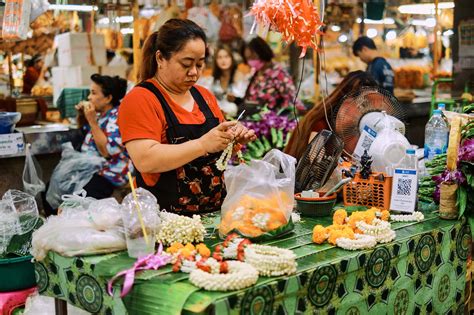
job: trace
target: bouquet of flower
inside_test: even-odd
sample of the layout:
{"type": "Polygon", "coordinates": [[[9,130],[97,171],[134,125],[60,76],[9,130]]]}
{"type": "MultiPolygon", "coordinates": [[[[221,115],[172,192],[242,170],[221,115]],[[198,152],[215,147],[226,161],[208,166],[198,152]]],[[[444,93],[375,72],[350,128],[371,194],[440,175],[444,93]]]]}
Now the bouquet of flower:
{"type": "Polygon", "coordinates": [[[269,151],[274,148],[282,150],[285,147],[289,140],[292,132],[296,126],[296,121],[289,116],[279,115],[273,111],[266,111],[254,117],[255,119],[242,122],[244,126],[255,131],[258,139],[253,142],[249,143],[244,147],[242,149],[243,157],[246,161],[250,161],[252,159],[260,159],[269,151]]]}

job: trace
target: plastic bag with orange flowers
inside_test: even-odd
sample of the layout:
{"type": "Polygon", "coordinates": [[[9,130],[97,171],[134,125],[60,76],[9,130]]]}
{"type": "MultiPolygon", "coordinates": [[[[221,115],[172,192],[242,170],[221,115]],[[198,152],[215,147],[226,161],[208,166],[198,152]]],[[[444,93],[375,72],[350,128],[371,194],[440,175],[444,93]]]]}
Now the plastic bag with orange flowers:
{"type": "Polygon", "coordinates": [[[278,150],[272,150],[261,160],[252,160],[249,165],[243,164],[227,170],[225,176],[225,181],[227,189],[227,195],[222,206],[222,214],[219,230],[220,236],[224,237],[230,233],[235,232],[249,239],[269,239],[287,232],[293,228],[291,218],[294,202],[295,169],[296,159],[278,150]]]}

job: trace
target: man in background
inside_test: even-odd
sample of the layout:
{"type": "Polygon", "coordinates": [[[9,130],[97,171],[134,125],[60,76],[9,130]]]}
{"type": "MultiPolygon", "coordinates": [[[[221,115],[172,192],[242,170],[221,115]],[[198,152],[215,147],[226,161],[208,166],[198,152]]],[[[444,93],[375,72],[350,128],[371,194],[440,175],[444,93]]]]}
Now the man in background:
{"type": "Polygon", "coordinates": [[[381,87],[393,94],[394,86],[394,73],[391,67],[385,58],[381,57],[378,53],[376,46],[373,40],[366,36],[362,36],[357,39],[354,43],[352,48],[353,50],[353,54],[361,59],[361,60],[368,65],[367,70],[381,87]]]}

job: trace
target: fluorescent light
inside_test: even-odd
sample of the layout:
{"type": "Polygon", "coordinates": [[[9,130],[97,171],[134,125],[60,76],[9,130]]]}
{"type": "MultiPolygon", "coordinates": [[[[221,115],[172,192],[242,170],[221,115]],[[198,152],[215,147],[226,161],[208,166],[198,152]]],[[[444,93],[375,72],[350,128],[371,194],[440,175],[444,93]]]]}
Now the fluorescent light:
{"type": "Polygon", "coordinates": [[[56,4],[50,4],[48,9],[51,10],[73,11],[86,12],[90,12],[93,10],[97,12],[98,8],[97,6],[87,5],[74,5],[56,4]]]}
{"type": "MultiPolygon", "coordinates": [[[[116,17],[115,20],[116,23],[129,23],[133,22],[133,16],[119,16],[121,17],[116,17]]],[[[98,24],[102,24],[105,25],[109,24],[110,21],[109,18],[105,17],[98,19],[98,24]]]]}
{"type": "Polygon", "coordinates": [[[339,32],[341,29],[341,27],[337,25],[332,25],[331,28],[332,31],[335,32],[339,32]]]}
{"type": "MultiPolygon", "coordinates": [[[[365,24],[380,24],[391,25],[395,24],[395,22],[393,18],[385,18],[382,20],[374,20],[365,18],[364,21],[365,24]]],[[[362,19],[357,17],[356,22],[360,24],[362,21],[362,19]]]]}
{"type": "Polygon", "coordinates": [[[109,18],[105,17],[98,19],[97,23],[100,24],[105,24],[103,25],[109,24],[109,18]]]}
{"type": "Polygon", "coordinates": [[[369,28],[366,33],[366,34],[369,38],[373,38],[377,36],[378,33],[376,29],[372,28],[369,28]]]}
{"type": "MultiPolygon", "coordinates": [[[[403,14],[422,14],[431,15],[435,14],[435,4],[433,3],[424,3],[422,4],[415,4],[403,5],[399,6],[398,11],[403,14]]],[[[454,2],[441,2],[437,5],[439,10],[444,9],[451,9],[455,7],[455,6],[454,2]]]]}
{"type": "Polygon", "coordinates": [[[391,30],[387,32],[386,37],[385,35],[386,40],[392,40],[396,39],[397,35],[396,32],[397,31],[391,30]]]}
{"type": "Polygon", "coordinates": [[[443,31],[443,36],[449,36],[447,37],[454,35],[454,34],[453,30],[448,30],[444,32],[443,31]]]}
{"type": "Polygon", "coordinates": [[[347,42],[348,38],[348,36],[344,34],[343,34],[339,36],[338,41],[342,43],[343,43],[347,42]]]}
{"type": "Polygon", "coordinates": [[[120,30],[123,35],[128,34],[133,34],[134,31],[133,28],[123,28],[120,30]]]}
{"type": "Polygon", "coordinates": [[[428,18],[426,19],[413,19],[411,22],[412,25],[419,26],[423,26],[432,28],[433,27],[436,25],[436,19],[432,18],[428,18]]]}

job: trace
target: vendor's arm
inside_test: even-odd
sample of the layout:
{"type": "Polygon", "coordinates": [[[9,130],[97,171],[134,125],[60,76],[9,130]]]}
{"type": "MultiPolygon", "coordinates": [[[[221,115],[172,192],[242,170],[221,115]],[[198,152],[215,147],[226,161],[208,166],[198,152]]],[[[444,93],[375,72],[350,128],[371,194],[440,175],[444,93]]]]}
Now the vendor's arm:
{"type": "Polygon", "coordinates": [[[236,121],[229,121],[220,124],[198,139],[185,142],[181,144],[163,144],[155,140],[149,139],[139,139],[126,142],[126,148],[136,168],[142,173],[161,173],[173,170],[209,153],[214,153],[224,150],[233,137],[230,128],[236,125],[236,121]]]}
{"type": "Polygon", "coordinates": [[[97,120],[97,113],[94,107],[91,103],[90,105],[84,108],[84,114],[90,127],[91,133],[97,148],[99,152],[102,156],[106,158],[110,156],[110,155],[107,149],[107,144],[108,140],[107,137],[100,127],[97,120]]]}

